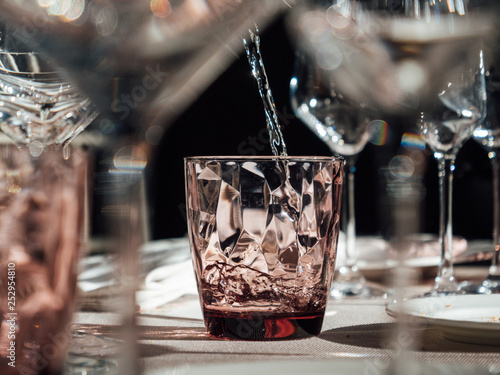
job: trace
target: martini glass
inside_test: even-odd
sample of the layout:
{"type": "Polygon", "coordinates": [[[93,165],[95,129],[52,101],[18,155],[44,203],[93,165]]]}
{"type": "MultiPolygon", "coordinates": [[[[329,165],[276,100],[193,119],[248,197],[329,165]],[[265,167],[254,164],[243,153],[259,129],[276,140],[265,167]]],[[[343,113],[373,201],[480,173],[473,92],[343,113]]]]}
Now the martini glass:
{"type": "Polygon", "coordinates": [[[356,246],[355,201],[354,195],[356,163],[358,156],[372,137],[374,128],[367,110],[355,105],[346,99],[336,89],[335,85],[322,79],[315,63],[305,55],[298,53],[296,58],[294,74],[290,82],[290,96],[292,107],[296,116],[328,146],[333,153],[344,157],[346,165],[346,175],[347,187],[344,191],[343,203],[344,209],[344,230],[346,234],[346,258],[345,265],[340,267],[332,286],[331,295],[336,298],[356,297],[360,298],[373,297],[376,293],[367,284],[364,276],[357,266],[358,252],[356,246]]]}
{"type": "Polygon", "coordinates": [[[64,67],[72,78],[102,109],[105,114],[113,114],[122,131],[130,134],[143,133],[153,126],[163,126],[180,114],[197,96],[210,83],[237,57],[242,48],[241,36],[245,34],[248,28],[256,23],[262,28],[287,6],[285,2],[262,0],[248,2],[222,0],[200,1],[186,0],[171,2],[164,0],[123,1],[119,0],[98,1],[28,0],[7,0],[0,3],[1,17],[17,27],[16,36],[49,55],[59,66],[64,67]]]}

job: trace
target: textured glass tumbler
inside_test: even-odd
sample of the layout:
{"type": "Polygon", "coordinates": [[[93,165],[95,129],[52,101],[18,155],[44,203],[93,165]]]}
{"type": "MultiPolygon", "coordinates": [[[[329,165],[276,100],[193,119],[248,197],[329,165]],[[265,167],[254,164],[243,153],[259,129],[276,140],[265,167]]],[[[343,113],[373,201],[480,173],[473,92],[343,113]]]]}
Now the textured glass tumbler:
{"type": "Polygon", "coordinates": [[[211,336],[234,339],[256,340],[296,339],[319,335],[323,321],[336,256],[343,175],[343,159],[329,157],[193,157],[185,159],[188,226],[195,271],[206,328],[211,336]]]}
{"type": "Polygon", "coordinates": [[[75,150],[68,160],[64,160],[62,149],[54,150],[45,149],[38,157],[31,156],[27,149],[19,149],[14,146],[1,145],[0,150],[0,364],[0,375],[17,374],[62,374],[68,344],[72,336],[71,320],[74,310],[78,260],[84,245],[86,225],[87,155],[75,150]]]}

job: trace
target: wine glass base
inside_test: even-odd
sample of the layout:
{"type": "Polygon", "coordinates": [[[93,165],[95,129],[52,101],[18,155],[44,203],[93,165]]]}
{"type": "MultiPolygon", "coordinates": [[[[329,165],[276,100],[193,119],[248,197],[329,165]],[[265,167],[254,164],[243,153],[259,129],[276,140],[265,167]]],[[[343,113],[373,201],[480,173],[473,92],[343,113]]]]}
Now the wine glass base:
{"type": "Polygon", "coordinates": [[[99,358],[86,357],[69,353],[66,360],[65,365],[64,374],[69,375],[84,375],[117,374],[117,363],[115,362],[99,358]]]}
{"type": "Polygon", "coordinates": [[[122,347],[121,342],[115,339],[102,336],[95,335],[91,333],[78,331],[74,331],[71,339],[65,364],[65,374],[72,375],[81,375],[85,374],[89,375],[108,374],[117,374],[117,358],[122,347]]]}
{"type": "Polygon", "coordinates": [[[365,298],[369,296],[370,292],[369,288],[365,285],[358,283],[346,283],[334,282],[330,294],[332,297],[337,299],[342,298],[348,298],[352,297],[365,298]]]}
{"type": "Polygon", "coordinates": [[[379,298],[387,298],[387,293],[380,289],[368,285],[366,280],[361,271],[355,266],[350,267],[341,267],[338,272],[337,276],[332,283],[332,287],[330,292],[330,296],[335,299],[356,299],[379,298]]]}
{"type": "Polygon", "coordinates": [[[442,277],[438,276],[435,280],[435,283],[432,289],[428,292],[424,293],[423,297],[435,297],[452,295],[456,295],[465,294],[461,289],[459,284],[455,280],[454,276],[442,277]]]}

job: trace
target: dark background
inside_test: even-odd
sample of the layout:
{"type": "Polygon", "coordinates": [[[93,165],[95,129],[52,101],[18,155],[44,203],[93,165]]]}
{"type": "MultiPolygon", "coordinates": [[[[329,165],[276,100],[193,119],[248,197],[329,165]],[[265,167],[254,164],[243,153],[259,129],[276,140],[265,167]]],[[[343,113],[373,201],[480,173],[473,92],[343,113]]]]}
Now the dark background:
{"type": "MultiPolygon", "coordinates": [[[[265,118],[262,103],[246,57],[243,53],[240,58],[225,71],[184,114],[168,127],[148,168],[148,178],[152,239],[158,239],[182,236],[186,233],[183,160],[184,156],[207,155],[270,155],[271,151],[265,129],[265,118]]],[[[294,48],[287,35],[283,19],[279,19],[261,33],[261,49],[283,131],[289,155],[331,155],[330,151],[309,129],[293,116],[288,94],[289,81],[293,74],[294,48]]],[[[492,197],[490,164],[485,151],[474,141],[470,140],[464,145],[457,158],[454,183],[454,232],[469,239],[490,238],[492,231],[492,197]]],[[[388,213],[383,209],[384,185],[380,171],[395,154],[399,145],[402,125],[412,124],[413,119],[385,118],[389,127],[389,143],[384,146],[368,145],[359,157],[356,167],[356,208],[357,228],[358,234],[383,234],[390,230],[387,217],[388,213]]],[[[427,166],[424,178],[425,194],[421,227],[423,232],[438,233],[438,191],[437,168],[431,153],[427,152],[427,166]]]]}

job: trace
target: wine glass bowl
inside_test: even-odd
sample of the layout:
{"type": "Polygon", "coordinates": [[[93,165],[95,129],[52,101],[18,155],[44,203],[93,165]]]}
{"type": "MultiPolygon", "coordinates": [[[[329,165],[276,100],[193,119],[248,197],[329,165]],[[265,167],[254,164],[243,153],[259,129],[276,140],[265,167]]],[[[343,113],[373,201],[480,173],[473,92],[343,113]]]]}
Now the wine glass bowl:
{"type": "Polygon", "coordinates": [[[341,93],[337,91],[333,83],[324,83],[314,62],[309,61],[306,56],[298,54],[295,64],[296,68],[290,83],[290,95],[292,107],[296,116],[316,134],[321,140],[327,144],[331,151],[347,158],[355,158],[365,147],[372,137],[369,118],[367,114],[346,99],[341,93]]]}
{"type": "Polygon", "coordinates": [[[0,51],[0,129],[18,145],[29,146],[37,143],[43,146],[62,145],[70,142],[88,126],[97,117],[98,113],[95,105],[91,103],[90,99],[80,92],[75,85],[65,80],[55,68],[45,61],[42,55],[36,52],[20,52],[0,51]]]}
{"type": "Polygon", "coordinates": [[[447,83],[445,88],[439,93],[436,101],[428,107],[427,112],[422,112],[421,121],[421,130],[429,146],[434,152],[449,155],[456,154],[460,148],[473,134],[475,127],[486,117],[486,107],[487,99],[485,70],[482,51],[476,50],[476,58],[469,58],[468,66],[451,81],[447,83]]]}
{"type": "MultiPolygon", "coordinates": [[[[385,114],[401,116],[405,122],[410,122],[420,129],[439,162],[441,179],[446,178],[446,183],[441,181],[441,195],[440,239],[443,249],[439,278],[444,279],[452,274],[451,243],[451,216],[448,187],[450,187],[455,157],[462,144],[471,136],[474,127],[485,114],[484,66],[472,65],[471,61],[477,61],[482,44],[487,45],[495,36],[495,17],[498,13],[498,6],[495,2],[461,0],[450,2],[425,0],[384,2],[380,1],[311,0],[292,13],[289,24],[292,36],[297,42],[297,46],[316,62],[324,81],[332,80],[346,99],[385,114]]],[[[399,221],[394,223],[393,234],[396,243],[418,229],[415,223],[399,221]]],[[[413,201],[411,197],[402,196],[392,203],[393,217],[403,217],[408,214],[405,209],[411,206],[413,201]]],[[[416,190],[423,177],[420,170],[415,170],[412,180],[416,190]]]]}

